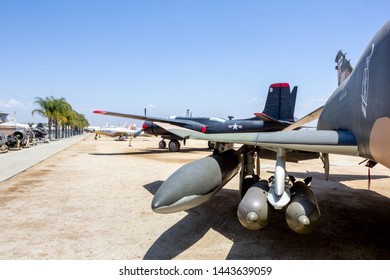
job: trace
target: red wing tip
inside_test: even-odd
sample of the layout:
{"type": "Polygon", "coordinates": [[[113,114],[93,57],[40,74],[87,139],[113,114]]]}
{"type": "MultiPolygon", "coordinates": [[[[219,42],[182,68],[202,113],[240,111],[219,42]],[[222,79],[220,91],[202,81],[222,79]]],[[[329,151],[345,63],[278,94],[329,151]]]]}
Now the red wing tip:
{"type": "Polygon", "coordinates": [[[255,112],[254,115],[257,116],[263,116],[264,114],[259,112],[255,112]]]}
{"type": "Polygon", "coordinates": [[[93,113],[98,114],[105,114],[106,112],[107,111],[99,110],[94,110],[93,113]]]}

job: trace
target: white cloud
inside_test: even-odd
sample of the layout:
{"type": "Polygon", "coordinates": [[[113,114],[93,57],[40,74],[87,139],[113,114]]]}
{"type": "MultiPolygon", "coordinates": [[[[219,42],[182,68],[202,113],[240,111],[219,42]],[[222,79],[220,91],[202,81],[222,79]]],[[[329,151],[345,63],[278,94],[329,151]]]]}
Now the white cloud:
{"type": "Polygon", "coordinates": [[[0,100],[0,107],[3,107],[8,109],[19,108],[24,108],[25,106],[26,105],[22,102],[18,101],[14,99],[11,99],[7,101],[5,100],[0,100]]]}

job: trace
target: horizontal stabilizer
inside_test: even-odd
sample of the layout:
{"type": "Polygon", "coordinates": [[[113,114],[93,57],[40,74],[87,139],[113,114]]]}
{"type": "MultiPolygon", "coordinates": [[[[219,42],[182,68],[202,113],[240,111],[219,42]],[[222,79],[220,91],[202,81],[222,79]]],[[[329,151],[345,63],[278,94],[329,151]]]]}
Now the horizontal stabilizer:
{"type": "Polygon", "coordinates": [[[265,122],[273,123],[274,124],[281,124],[281,122],[274,118],[264,113],[258,112],[259,113],[254,113],[255,116],[259,118],[265,122]]]}
{"type": "Polygon", "coordinates": [[[304,125],[319,118],[324,106],[321,106],[312,112],[308,114],[291,125],[283,129],[284,131],[293,130],[303,126],[304,125]]]}

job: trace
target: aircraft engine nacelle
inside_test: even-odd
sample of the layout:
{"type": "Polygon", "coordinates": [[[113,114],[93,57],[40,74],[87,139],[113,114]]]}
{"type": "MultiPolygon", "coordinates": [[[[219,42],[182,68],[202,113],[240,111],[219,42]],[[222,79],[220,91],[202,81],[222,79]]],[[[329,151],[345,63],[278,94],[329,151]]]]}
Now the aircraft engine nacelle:
{"type": "Polygon", "coordinates": [[[12,134],[20,141],[20,145],[22,146],[26,146],[28,143],[28,134],[24,131],[16,131],[12,134]]]}
{"type": "Polygon", "coordinates": [[[150,121],[145,121],[143,124],[142,128],[145,134],[153,135],[155,136],[169,134],[169,132],[168,132],[159,126],[150,121]]]}
{"type": "Polygon", "coordinates": [[[258,230],[266,226],[270,219],[271,208],[267,200],[267,196],[269,188],[267,181],[259,181],[248,189],[240,203],[237,210],[237,215],[240,222],[243,226],[249,229],[254,230],[258,230]]]}
{"type": "MultiPolygon", "coordinates": [[[[142,126],[144,133],[151,135],[159,136],[160,135],[171,135],[171,133],[166,130],[153,122],[149,121],[145,121],[142,126]]],[[[191,121],[187,121],[187,123],[184,123],[179,126],[196,131],[204,133],[206,133],[207,129],[205,125],[200,124],[196,122],[191,121]]]]}
{"type": "Polygon", "coordinates": [[[288,206],[286,210],[286,220],[289,227],[294,231],[298,233],[303,234],[310,233],[318,227],[320,220],[320,211],[316,200],[314,194],[309,186],[307,186],[304,182],[300,181],[296,182],[290,190],[291,194],[291,201],[288,206]]]}
{"type": "Polygon", "coordinates": [[[200,124],[196,122],[189,122],[189,123],[183,126],[185,128],[200,132],[205,133],[206,133],[207,129],[208,128],[204,125],[200,124]]]}

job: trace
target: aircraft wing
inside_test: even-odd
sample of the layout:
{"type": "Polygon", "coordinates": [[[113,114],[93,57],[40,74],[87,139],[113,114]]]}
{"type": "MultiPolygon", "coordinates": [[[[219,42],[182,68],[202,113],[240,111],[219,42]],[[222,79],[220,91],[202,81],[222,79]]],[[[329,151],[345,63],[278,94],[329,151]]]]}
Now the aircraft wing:
{"type": "Polygon", "coordinates": [[[192,121],[194,120],[176,119],[172,119],[155,117],[143,116],[139,115],[127,114],[112,112],[100,110],[94,110],[93,113],[98,114],[113,116],[126,118],[142,120],[161,123],[172,124],[180,127],[184,127],[190,128],[197,131],[204,131],[206,126],[198,122],[192,121]]]}
{"type": "MultiPolygon", "coordinates": [[[[153,121],[153,122],[157,121],[161,122],[165,122],[170,123],[171,120],[165,118],[151,117],[142,116],[140,115],[126,114],[114,112],[105,111],[101,110],[94,110],[93,113],[98,114],[113,116],[127,118],[141,120],[153,121]]],[[[172,120],[175,121],[177,120],[172,120]]]]}
{"type": "Polygon", "coordinates": [[[255,146],[259,146],[270,149],[285,148],[284,149],[326,153],[332,153],[357,156],[358,152],[357,144],[354,135],[349,131],[319,130],[302,130],[284,131],[272,132],[250,133],[209,134],[206,134],[175,126],[163,123],[156,123],[166,130],[183,138],[188,139],[194,139],[212,141],[217,142],[242,144],[255,146]]]}

